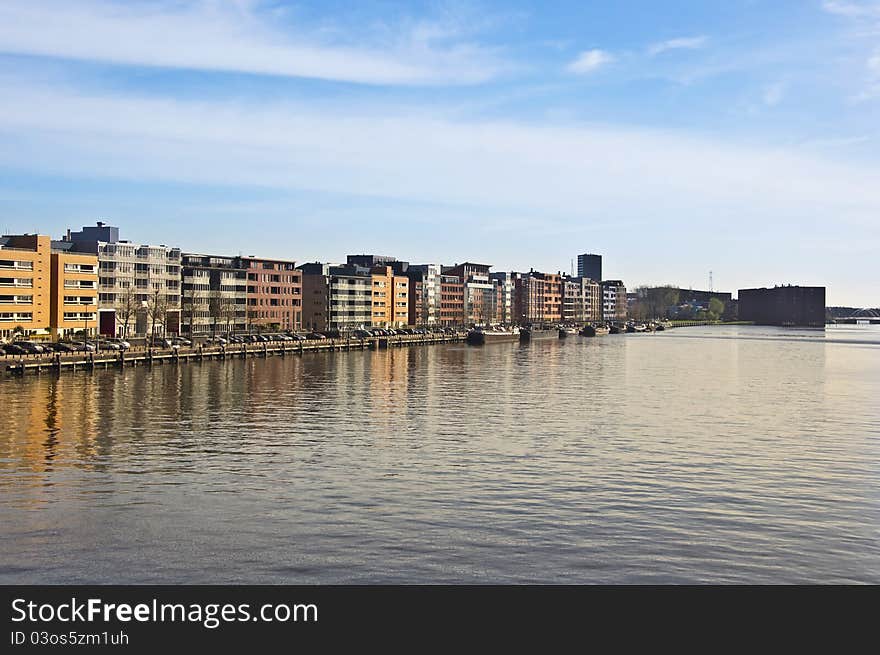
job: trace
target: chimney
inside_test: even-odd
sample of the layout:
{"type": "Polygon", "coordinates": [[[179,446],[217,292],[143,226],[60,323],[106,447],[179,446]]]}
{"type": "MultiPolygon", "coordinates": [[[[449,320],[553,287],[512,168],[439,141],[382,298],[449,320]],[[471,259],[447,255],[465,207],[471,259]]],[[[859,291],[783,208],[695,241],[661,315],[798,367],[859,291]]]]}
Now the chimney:
{"type": "Polygon", "coordinates": [[[71,232],[70,228],[67,228],[66,235],[66,237],[62,240],[69,242],[71,241],[71,232]]]}

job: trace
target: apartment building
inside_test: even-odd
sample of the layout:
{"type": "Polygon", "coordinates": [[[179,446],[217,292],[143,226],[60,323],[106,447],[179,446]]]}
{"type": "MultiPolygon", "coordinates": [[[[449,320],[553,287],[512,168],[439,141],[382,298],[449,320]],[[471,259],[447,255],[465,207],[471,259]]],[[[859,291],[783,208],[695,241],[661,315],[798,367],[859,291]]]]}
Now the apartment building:
{"type": "Polygon", "coordinates": [[[562,274],[541,273],[533,270],[516,278],[514,294],[515,322],[525,325],[536,323],[559,323],[562,319],[562,274]]]}
{"type": "Polygon", "coordinates": [[[51,238],[45,235],[9,235],[0,237],[0,338],[10,338],[17,333],[34,338],[58,338],[70,336],[75,333],[95,334],[97,327],[97,257],[89,254],[73,254],[53,249],[51,238]]]}
{"type": "Polygon", "coordinates": [[[337,330],[344,332],[371,326],[373,319],[373,278],[369,268],[355,265],[318,263],[301,264],[298,268],[302,273],[302,323],[304,329],[322,332],[330,330],[337,330]]]}
{"type": "Polygon", "coordinates": [[[512,272],[494,272],[489,274],[490,279],[494,281],[497,286],[498,296],[498,312],[499,322],[506,325],[511,325],[514,323],[515,311],[514,305],[515,293],[515,280],[520,274],[512,272]]]}
{"type": "Polygon", "coordinates": [[[460,277],[454,275],[442,274],[440,280],[441,284],[439,321],[442,326],[463,326],[465,323],[464,308],[464,284],[460,277]]]}
{"type": "Polygon", "coordinates": [[[410,283],[409,320],[410,325],[432,325],[440,323],[440,305],[442,266],[438,264],[420,264],[418,265],[410,265],[407,271],[410,283]]]}
{"type": "Polygon", "coordinates": [[[490,278],[490,265],[481,264],[470,262],[466,262],[450,267],[444,267],[444,274],[458,277],[462,282],[463,320],[465,325],[489,325],[501,322],[499,305],[500,303],[498,287],[494,280],[490,278]]]}
{"type": "Polygon", "coordinates": [[[586,277],[564,277],[563,282],[563,321],[569,323],[581,323],[603,321],[602,288],[599,282],[586,277]]]}
{"type": "Polygon", "coordinates": [[[404,275],[396,275],[392,267],[385,265],[377,265],[370,270],[372,290],[371,325],[383,327],[401,327],[407,325],[409,318],[409,278],[404,275]]]}
{"type": "Polygon", "coordinates": [[[234,257],[189,253],[183,253],[181,257],[182,286],[181,291],[181,333],[191,336],[204,336],[247,331],[247,271],[240,257],[234,257]]]}
{"type": "Polygon", "coordinates": [[[120,228],[98,221],[95,226],[85,226],[78,232],[68,231],[61,241],[53,242],[53,248],[73,253],[89,253],[97,256],[99,269],[98,308],[101,334],[123,336],[174,333],[180,332],[181,252],[179,248],[162,245],[137,244],[120,238],[120,228]]]}
{"type": "Polygon", "coordinates": [[[604,321],[617,322],[625,321],[627,317],[627,298],[625,285],[619,280],[607,280],[601,282],[603,299],[602,312],[602,317],[604,321]]]}
{"type": "Polygon", "coordinates": [[[294,261],[251,257],[239,259],[240,266],[247,270],[247,317],[249,325],[260,329],[294,331],[302,329],[302,272],[297,269],[294,261]]]}

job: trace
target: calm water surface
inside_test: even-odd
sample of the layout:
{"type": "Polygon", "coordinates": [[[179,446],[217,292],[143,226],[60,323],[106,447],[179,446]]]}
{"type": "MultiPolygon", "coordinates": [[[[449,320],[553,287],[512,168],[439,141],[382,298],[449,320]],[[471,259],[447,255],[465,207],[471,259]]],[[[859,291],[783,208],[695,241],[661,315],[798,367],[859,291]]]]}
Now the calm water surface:
{"type": "Polygon", "coordinates": [[[616,583],[743,582],[880,582],[880,325],[804,331],[751,327],[683,328],[662,333],[473,347],[454,345],[144,368],[0,379],[0,583],[17,583],[607,582],[616,583]]]}

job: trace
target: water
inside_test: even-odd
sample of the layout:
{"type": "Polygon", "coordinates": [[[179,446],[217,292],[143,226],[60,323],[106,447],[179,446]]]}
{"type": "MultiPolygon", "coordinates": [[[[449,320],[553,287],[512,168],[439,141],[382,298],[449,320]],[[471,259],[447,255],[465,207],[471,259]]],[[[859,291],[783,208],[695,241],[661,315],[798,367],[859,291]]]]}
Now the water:
{"type": "Polygon", "coordinates": [[[460,345],[173,365],[0,380],[0,583],[322,583],[557,582],[561,583],[814,582],[880,582],[880,326],[841,326],[818,331],[747,327],[683,328],[662,333],[471,347],[460,345]]]}

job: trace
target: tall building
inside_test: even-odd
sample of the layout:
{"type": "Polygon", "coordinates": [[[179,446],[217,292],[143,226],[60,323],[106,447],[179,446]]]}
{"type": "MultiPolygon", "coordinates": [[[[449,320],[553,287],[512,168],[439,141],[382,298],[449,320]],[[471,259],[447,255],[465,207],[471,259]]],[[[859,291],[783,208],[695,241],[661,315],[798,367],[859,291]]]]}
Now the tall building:
{"type": "Polygon", "coordinates": [[[600,282],[602,281],[602,255],[586,253],[577,256],[577,277],[585,277],[600,282]]]}
{"type": "Polygon", "coordinates": [[[563,320],[568,323],[583,323],[600,321],[603,319],[602,304],[603,300],[602,287],[599,282],[585,277],[566,277],[563,281],[563,320]]]}
{"type": "Polygon", "coordinates": [[[190,336],[204,336],[247,331],[247,271],[241,258],[191,253],[183,253],[181,262],[182,278],[181,301],[181,332],[190,336]]]}
{"type": "Polygon", "coordinates": [[[440,323],[440,306],[442,266],[438,264],[409,265],[407,272],[410,282],[409,321],[411,325],[432,325],[440,323]]]}
{"type": "Polygon", "coordinates": [[[303,294],[302,315],[303,328],[315,331],[338,330],[342,332],[372,326],[373,280],[369,268],[355,265],[331,264],[315,262],[301,265],[297,268],[302,272],[302,290],[303,294]]]}
{"type": "Polygon", "coordinates": [[[409,318],[409,277],[402,275],[396,275],[392,267],[385,265],[377,265],[371,268],[372,292],[372,306],[371,325],[385,327],[402,327],[408,324],[409,318]]]}
{"type": "Polygon", "coordinates": [[[618,280],[607,280],[601,282],[603,303],[602,306],[602,321],[618,322],[625,321],[627,317],[627,296],[626,289],[622,281],[618,280]]]}
{"type": "Polygon", "coordinates": [[[9,235],[0,237],[0,336],[8,338],[19,332],[28,337],[60,338],[83,332],[88,335],[95,335],[97,327],[98,260],[95,255],[84,253],[70,253],[52,248],[50,236],[32,234],[28,235],[9,235]]]}
{"type": "Polygon", "coordinates": [[[100,333],[108,335],[143,335],[150,331],[156,334],[179,332],[180,315],[181,253],[179,248],[162,245],[139,245],[120,238],[119,228],[99,221],[95,226],[85,226],[78,232],[68,231],[60,242],[53,242],[53,247],[72,253],[89,253],[97,255],[99,266],[98,310],[100,319],[100,333]]]}
{"type": "Polygon", "coordinates": [[[559,323],[562,319],[562,275],[538,272],[533,270],[515,279],[515,322],[524,325],[543,323],[559,323]]]}
{"type": "Polygon", "coordinates": [[[738,293],[739,319],[767,325],[821,327],[825,325],[825,287],[809,287],[788,285],[771,288],[741,289],[738,293]]]}
{"type": "Polygon", "coordinates": [[[498,284],[490,278],[489,265],[466,262],[452,267],[445,267],[444,274],[458,278],[462,281],[463,321],[464,325],[488,325],[500,323],[498,284]]]}
{"type": "Polygon", "coordinates": [[[513,272],[494,272],[489,274],[490,279],[494,281],[497,286],[498,294],[498,316],[500,324],[511,325],[514,323],[515,311],[515,280],[521,274],[513,272]]]}
{"type": "Polygon", "coordinates": [[[441,326],[461,326],[465,325],[464,303],[464,284],[462,280],[459,276],[455,275],[441,274],[441,281],[440,308],[439,314],[440,322],[441,326]]]}
{"type": "Polygon", "coordinates": [[[252,256],[238,259],[242,267],[247,270],[247,316],[249,325],[272,330],[296,331],[302,329],[302,273],[297,269],[295,261],[259,258],[252,256]]]}

